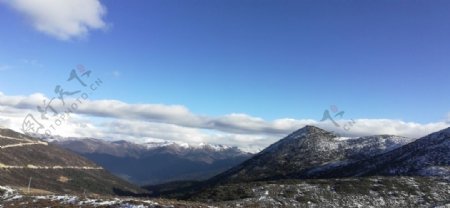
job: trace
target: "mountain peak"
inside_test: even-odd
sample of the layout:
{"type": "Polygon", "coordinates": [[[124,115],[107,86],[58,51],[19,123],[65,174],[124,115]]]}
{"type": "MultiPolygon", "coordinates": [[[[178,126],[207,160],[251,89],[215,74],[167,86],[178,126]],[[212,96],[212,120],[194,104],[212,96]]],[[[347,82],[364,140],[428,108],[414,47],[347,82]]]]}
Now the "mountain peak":
{"type": "Polygon", "coordinates": [[[318,135],[331,134],[331,133],[327,131],[317,127],[310,125],[306,125],[305,127],[301,128],[287,136],[286,138],[287,140],[303,138],[304,137],[309,137],[312,135],[318,135]]]}
{"type": "Polygon", "coordinates": [[[306,125],[306,126],[299,130],[306,132],[310,134],[317,133],[329,133],[329,132],[323,129],[319,128],[315,126],[310,125],[306,125]]]}

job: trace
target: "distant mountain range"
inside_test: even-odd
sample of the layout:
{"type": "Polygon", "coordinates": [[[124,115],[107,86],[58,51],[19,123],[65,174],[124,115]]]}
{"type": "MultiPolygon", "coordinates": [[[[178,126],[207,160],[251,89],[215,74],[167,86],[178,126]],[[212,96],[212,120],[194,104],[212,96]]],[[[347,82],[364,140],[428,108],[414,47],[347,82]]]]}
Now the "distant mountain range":
{"type": "Polygon", "coordinates": [[[26,135],[7,129],[0,129],[0,185],[13,186],[27,191],[28,185],[34,190],[51,193],[75,193],[102,194],[113,195],[124,192],[138,193],[144,190],[123,180],[111,174],[96,164],[78,155],[59,147],[26,135]]]}
{"type": "Polygon", "coordinates": [[[201,144],[196,146],[181,143],[165,141],[159,142],[151,142],[139,144],[128,141],[111,141],[89,138],[68,138],[54,137],[45,139],[49,142],[56,145],[73,151],[95,162],[120,177],[136,184],[143,185],[149,185],[181,180],[205,180],[238,164],[251,157],[252,154],[242,151],[236,147],[231,147],[220,145],[201,144]]]}

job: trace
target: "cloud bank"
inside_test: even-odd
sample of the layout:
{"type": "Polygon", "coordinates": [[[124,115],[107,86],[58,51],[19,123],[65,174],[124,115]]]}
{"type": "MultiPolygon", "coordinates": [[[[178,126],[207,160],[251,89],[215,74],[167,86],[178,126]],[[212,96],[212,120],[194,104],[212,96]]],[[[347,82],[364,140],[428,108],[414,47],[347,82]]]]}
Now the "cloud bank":
{"type": "Polygon", "coordinates": [[[69,40],[75,38],[85,37],[89,32],[91,30],[105,29],[107,25],[103,19],[106,13],[106,8],[101,4],[99,0],[11,0],[7,1],[1,1],[27,17],[33,27],[37,30],[46,34],[57,38],[61,40],[69,40]]]}
{"type": "MultiPolygon", "coordinates": [[[[71,117],[65,125],[60,127],[53,133],[64,136],[87,137],[114,139],[125,139],[140,142],[157,139],[170,140],[194,144],[203,143],[223,144],[240,147],[249,151],[261,150],[284,136],[306,125],[314,125],[347,136],[361,136],[381,134],[389,134],[417,138],[448,127],[449,123],[445,121],[423,124],[387,119],[355,119],[353,125],[345,131],[342,127],[348,121],[339,119],[341,127],[337,127],[330,121],[321,122],[311,119],[301,119],[283,118],[269,121],[256,117],[240,113],[233,113],[217,117],[193,114],[186,106],[176,105],[150,104],[131,104],[116,100],[86,100],[71,117]]],[[[36,107],[42,106],[43,100],[49,99],[42,94],[38,93],[27,96],[10,96],[0,93],[0,125],[18,130],[27,113],[32,113],[39,117],[36,107]]],[[[69,104],[77,100],[67,100],[69,104]]],[[[61,112],[65,109],[55,108],[61,112]]]]}

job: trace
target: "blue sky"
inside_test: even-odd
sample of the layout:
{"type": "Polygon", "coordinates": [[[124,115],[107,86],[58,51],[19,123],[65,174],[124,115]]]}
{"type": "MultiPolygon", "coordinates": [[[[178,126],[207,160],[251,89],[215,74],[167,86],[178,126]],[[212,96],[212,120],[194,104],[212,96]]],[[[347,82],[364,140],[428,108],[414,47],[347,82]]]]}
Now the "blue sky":
{"type": "MultiPolygon", "coordinates": [[[[194,113],[200,115],[217,117],[234,113],[239,113],[270,120],[284,118],[320,120],[324,110],[333,104],[346,111],[346,119],[387,119],[424,124],[444,121],[450,112],[449,79],[450,73],[450,1],[382,1],[365,0],[331,1],[256,1],[156,0],[103,1],[99,2],[106,11],[94,13],[102,21],[95,26],[87,26],[85,33],[68,32],[69,37],[61,37],[60,33],[50,32],[38,28],[39,24],[48,24],[51,29],[65,23],[39,20],[39,11],[22,0],[13,0],[14,3],[0,3],[0,53],[0,92],[10,96],[40,93],[52,98],[55,85],[64,83],[71,69],[78,64],[83,64],[105,82],[103,90],[95,95],[95,99],[110,99],[132,104],[152,103],[184,106],[194,113]]],[[[48,13],[48,7],[41,10],[48,13]]]]}

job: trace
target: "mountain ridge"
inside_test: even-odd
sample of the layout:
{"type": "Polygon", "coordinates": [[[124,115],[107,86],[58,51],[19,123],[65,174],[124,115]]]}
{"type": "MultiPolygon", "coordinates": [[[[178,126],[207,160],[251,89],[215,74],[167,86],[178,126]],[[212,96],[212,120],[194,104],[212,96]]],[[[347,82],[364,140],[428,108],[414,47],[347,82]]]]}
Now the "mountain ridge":
{"type": "Polygon", "coordinates": [[[56,140],[47,140],[56,145],[71,150],[88,158],[103,166],[116,175],[131,182],[142,185],[152,185],[174,181],[185,180],[205,180],[249,158],[252,154],[244,152],[237,148],[217,145],[216,146],[204,144],[193,147],[176,143],[161,142],[157,144],[138,144],[128,141],[123,140],[115,141],[107,141],[99,139],[88,138],[83,139],[71,138],[63,138],[56,140]]]}

